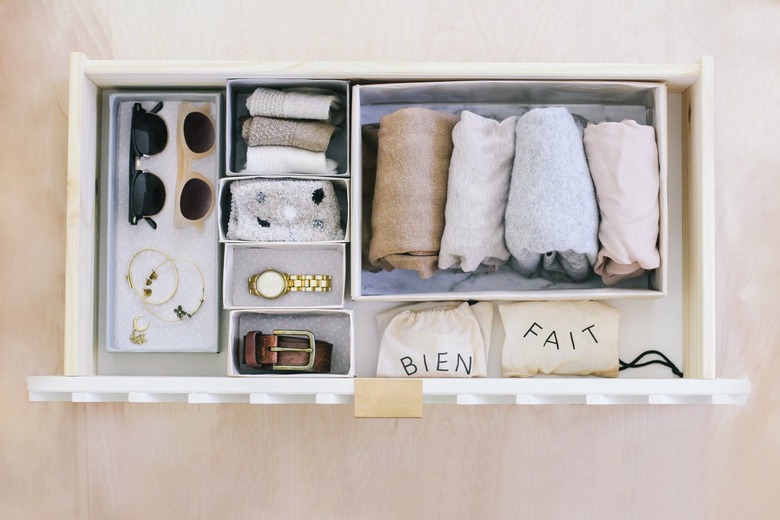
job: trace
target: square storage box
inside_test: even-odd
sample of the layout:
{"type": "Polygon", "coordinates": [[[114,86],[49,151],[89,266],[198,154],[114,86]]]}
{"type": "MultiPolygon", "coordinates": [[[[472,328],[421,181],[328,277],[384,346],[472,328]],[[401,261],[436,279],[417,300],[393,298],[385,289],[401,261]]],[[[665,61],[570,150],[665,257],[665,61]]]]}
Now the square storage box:
{"type": "Polygon", "coordinates": [[[603,299],[614,298],[657,297],[667,294],[668,237],[669,229],[667,194],[667,94],[665,85],[658,83],[601,82],[489,81],[453,81],[439,82],[356,85],[353,89],[353,186],[352,211],[354,216],[351,267],[352,298],[356,299],[397,300],[495,299],[501,300],[603,299]],[[401,269],[374,272],[365,267],[369,236],[363,229],[370,220],[372,194],[365,193],[362,175],[362,154],[361,125],[377,124],[381,117],[403,108],[416,107],[458,114],[465,110],[500,121],[510,116],[520,116],[535,107],[566,107],[571,113],[594,123],[630,119],[655,128],[659,162],[659,233],[657,246],[661,260],[660,267],[640,277],[624,281],[613,287],[608,287],[593,273],[583,282],[551,282],[544,278],[525,278],[507,262],[496,270],[482,266],[472,273],[464,273],[460,268],[439,270],[430,279],[423,279],[414,271],[401,269]]]}
{"type": "Polygon", "coordinates": [[[228,102],[227,115],[227,157],[227,175],[239,175],[248,176],[266,174],[277,174],[287,176],[299,173],[294,171],[260,172],[246,170],[247,152],[247,142],[242,136],[242,121],[250,115],[246,103],[250,95],[259,87],[283,91],[306,89],[317,91],[332,91],[340,98],[344,113],[343,119],[337,124],[325,154],[327,158],[336,161],[337,165],[334,175],[346,177],[349,173],[349,108],[350,104],[348,82],[335,80],[281,79],[267,79],[262,81],[255,79],[232,79],[227,82],[227,98],[228,102]]]}
{"type": "Polygon", "coordinates": [[[344,304],[344,297],[346,270],[345,244],[331,244],[309,245],[303,244],[257,245],[226,244],[225,249],[223,284],[223,304],[225,309],[270,308],[341,308],[344,304]],[[267,269],[272,269],[289,274],[331,275],[331,290],[324,292],[290,292],[274,299],[267,299],[248,293],[248,278],[267,269]]]}
{"type": "Polygon", "coordinates": [[[350,376],[354,376],[354,350],[352,316],[351,311],[338,310],[279,310],[245,311],[236,310],[230,313],[230,363],[227,375],[234,376],[275,377],[288,378],[350,376]],[[310,374],[275,372],[265,371],[245,365],[242,361],[245,335],[251,331],[260,331],[267,335],[279,330],[303,330],[311,332],[316,340],[325,340],[333,345],[331,357],[331,372],[327,374],[308,373],[310,374]]]}
{"type": "MultiPolygon", "coordinates": [[[[344,233],[338,233],[339,239],[330,241],[312,241],[306,243],[348,242],[350,238],[350,184],[348,179],[327,177],[299,176],[280,176],[276,177],[258,176],[240,177],[224,178],[220,181],[219,190],[220,203],[218,209],[218,216],[220,224],[219,235],[220,242],[231,243],[260,243],[264,241],[244,240],[236,240],[228,238],[229,223],[233,209],[231,186],[234,182],[247,181],[257,179],[275,182],[292,179],[307,181],[317,181],[328,182],[332,184],[338,203],[340,213],[339,224],[344,233]]],[[[313,226],[318,224],[314,221],[304,223],[297,215],[297,209],[291,206],[281,208],[277,205],[274,209],[278,218],[285,222],[294,222],[299,226],[306,224],[313,226]]],[[[312,195],[301,198],[300,203],[308,205],[306,209],[310,209],[315,212],[317,208],[317,196],[313,192],[312,195]]],[[[288,241],[265,241],[265,243],[282,244],[304,242],[300,240],[292,239],[288,241]]],[[[267,200],[264,204],[274,204],[273,200],[267,200]]],[[[261,226],[266,224],[259,221],[257,225],[261,226]]],[[[269,221],[268,225],[275,225],[269,221]]]]}

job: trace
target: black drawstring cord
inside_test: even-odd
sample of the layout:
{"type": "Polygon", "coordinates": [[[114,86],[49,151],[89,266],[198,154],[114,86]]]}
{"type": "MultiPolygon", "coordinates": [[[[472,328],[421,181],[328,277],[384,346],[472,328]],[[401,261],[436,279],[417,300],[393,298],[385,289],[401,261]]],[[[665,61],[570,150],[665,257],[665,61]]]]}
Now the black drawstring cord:
{"type": "Polygon", "coordinates": [[[620,366],[619,370],[623,370],[629,368],[638,368],[654,364],[659,364],[667,367],[671,370],[673,374],[679,377],[683,378],[683,372],[679,370],[671,360],[661,352],[656,350],[649,350],[642,353],[631,362],[627,363],[622,360],[619,360],[620,366]],[[653,354],[659,356],[663,359],[656,359],[640,363],[640,361],[644,356],[653,354]]]}

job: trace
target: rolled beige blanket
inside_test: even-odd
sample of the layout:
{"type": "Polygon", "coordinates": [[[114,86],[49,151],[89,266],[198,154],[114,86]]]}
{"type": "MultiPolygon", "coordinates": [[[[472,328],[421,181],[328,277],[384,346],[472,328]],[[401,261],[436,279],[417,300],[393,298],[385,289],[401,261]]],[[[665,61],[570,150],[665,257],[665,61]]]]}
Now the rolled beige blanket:
{"type": "Polygon", "coordinates": [[[659,163],[654,128],[650,126],[640,125],[631,119],[620,122],[606,122],[587,126],[584,131],[584,145],[597,196],[600,214],[599,236],[600,246],[594,270],[607,285],[613,285],[622,280],[639,276],[648,270],[660,267],[660,258],[657,246],[659,227],[659,163]]]}
{"type": "Polygon", "coordinates": [[[444,227],[448,172],[453,148],[452,129],[459,119],[456,115],[424,108],[404,108],[382,117],[380,123],[377,165],[372,217],[372,235],[369,254],[370,262],[387,270],[396,268],[414,270],[423,278],[430,278],[438,268],[438,256],[444,227]]]}
{"type": "Polygon", "coordinates": [[[334,126],[324,122],[312,121],[290,120],[258,116],[245,119],[242,125],[242,136],[249,146],[287,146],[300,148],[316,152],[323,152],[327,150],[335,128],[334,126]]]}

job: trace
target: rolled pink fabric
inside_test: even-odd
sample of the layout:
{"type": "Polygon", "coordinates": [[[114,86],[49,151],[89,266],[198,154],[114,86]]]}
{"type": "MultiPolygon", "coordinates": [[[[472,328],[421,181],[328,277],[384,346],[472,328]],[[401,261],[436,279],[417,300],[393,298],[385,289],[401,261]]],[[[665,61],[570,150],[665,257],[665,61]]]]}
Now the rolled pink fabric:
{"type": "Polygon", "coordinates": [[[657,246],[659,227],[659,161],[653,126],[640,125],[631,119],[620,122],[606,122],[587,126],[584,131],[584,145],[589,167],[595,187],[600,214],[599,236],[600,246],[594,270],[607,285],[613,285],[622,280],[639,276],[646,271],[660,267],[660,258],[657,246]]]}

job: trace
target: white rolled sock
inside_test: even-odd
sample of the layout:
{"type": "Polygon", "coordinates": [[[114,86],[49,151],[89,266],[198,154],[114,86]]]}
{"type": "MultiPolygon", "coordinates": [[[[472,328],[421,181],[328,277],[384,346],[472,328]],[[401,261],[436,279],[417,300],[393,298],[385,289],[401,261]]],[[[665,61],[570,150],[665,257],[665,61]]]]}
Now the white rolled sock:
{"type": "Polygon", "coordinates": [[[280,146],[258,146],[247,148],[247,159],[246,168],[240,173],[295,173],[318,174],[336,174],[338,166],[337,161],[326,157],[325,152],[315,152],[294,147],[280,146]]]}

